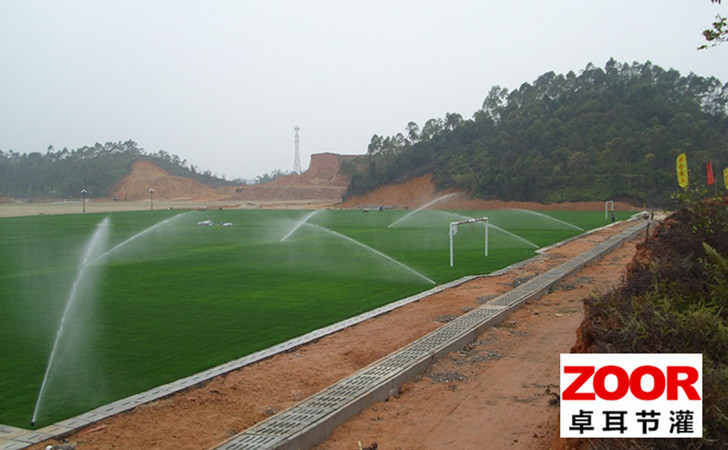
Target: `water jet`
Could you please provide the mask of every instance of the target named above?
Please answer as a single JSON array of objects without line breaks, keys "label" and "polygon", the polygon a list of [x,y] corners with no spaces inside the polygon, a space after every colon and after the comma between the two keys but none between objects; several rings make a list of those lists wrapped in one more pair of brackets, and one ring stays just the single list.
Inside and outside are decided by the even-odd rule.
[{"label": "water jet", "polygon": [[334,235],[338,237],[361,247],[381,257],[382,257],[414,274],[420,278],[425,280],[433,285],[437,284],[436,282],[399,261],[363,243],[343,234],[337,232],[328,228],[313,224],[307,224],[307,225],[321,230]]},{"label": "water jet", "polygon": [[82,291],[86,288],[88,283],[94,283],[93,277],[88,274],[88,269],[98,258],[97,256],[103,248],[108,238],[109,230],[109,220],[107,216],[98,224],[94,233],[87,243],[76,277],[72,285],[71,290],[66,302],[55,337],[50,355],[32,417],[31,424],[35,423],[55,363],[60,344],[63,340],[64,333],[73,308],[78,301]]},{"label": "water jet", "polygon": [[553,221],[564,225],[570,228],[580,231],[585,231],[583,228],[569,223],[552,217],[545,214],[529,210],[521,209],[512,209],[512,210],[531,214]]},{"label": "water jet", "polygon": [[185,214],[178,214],[174,216],[157,223],[149,227],[127,239],[102,254],[88,263],[93,264],[106,257],[120,248],[128,244],[138,238],[153,230],[171,222],[183,216]]},{"label": "water jet", "polygon": [[436,203],[442,200],[458,195],[458,193],[452,193],[437,198],[421,206],[415,210],[398,219],[386,227],[390,228],[401,222],[405,220],[411,216]]},{"label": "water jet", "polygon": [[292,228],[280,241],[282,242],[292,235],[302,226],[308,222],[313,216],[317,214],[321,210],[314,210],[308,214],[300,220],[296,222]]}]

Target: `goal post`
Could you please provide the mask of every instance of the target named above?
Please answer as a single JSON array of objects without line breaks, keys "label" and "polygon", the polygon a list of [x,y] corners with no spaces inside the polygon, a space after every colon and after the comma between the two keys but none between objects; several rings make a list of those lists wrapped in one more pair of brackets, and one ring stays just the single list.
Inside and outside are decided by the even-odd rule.
[{"label": "goal post", "polygon": [[453,267],[454,263],[454,255],[453,236],[457,233],[457,229],[459,225],[470,224],[481,222],[485,223],[485,231],[484,252],[485,256],[488,256],[488,217],[482,217],[480,218],[475,218],[466,220],[451,222],[449,228],[450,252],[450,267]]},{"label": "goal post", "polygon": [[611,205],[611,211],[613,214],[614,210],[614,201],[612,200],[608,200],[606,201],[605,202],[605,220],[608,220],[609,218],[609,209]]}]

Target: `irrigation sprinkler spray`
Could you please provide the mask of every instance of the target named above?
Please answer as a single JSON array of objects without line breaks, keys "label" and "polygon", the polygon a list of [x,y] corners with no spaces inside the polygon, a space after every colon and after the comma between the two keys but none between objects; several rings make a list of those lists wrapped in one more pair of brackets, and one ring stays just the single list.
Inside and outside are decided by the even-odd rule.
[{"label": "irrigation sprinkler spray", "polygon": [[108,237],[109,227],[109,221],[108,217],[100,222],[91,238],[86,246],[80,266],[69,295],[57,330],[52,349],[50,354],[37,400],[32,416],[31,425],[35,423],[47,386],[59,349],[59,345],[63,339],[65,329],[68,322],[71,318],[71,311],[81,295],[81,293],[86,285],[93,282],[93,277],[87,272],[90,267],[97,258],[95,258],[103,248]]},{"label": "irrigation sprinkler spray", "polygon": [[458,193],[451,193],[453,194],[448,194],[437,198],[421,206],[415,210],[398,219],[390,224],[387,228],[391,228],[397,224],[407,219],[411,216],[436,203],[442,200],[458,195]]},{"label": "irrigation sprinkler spray", "polygon": [[104,252],[109,232],[110,222],[108,217],[100,222],[87,245],[75,279],[68,297],[56,334],[32,417],[31,426],[35,424],[40,407],[45,394],[52,370],[55,364],[60,345],[63,340],[64,333],[68,323],[73,318],[71,312],[86,286],[94,281],[93,273],[89,272],[98,262],[113,252],[145,234],[184,215],[179,214],[154,225],[133,236],[112,248]]},{"label": "irrigation sprinkler spray", "polygon": [[361,242],[350,237],[327,228],[314,224],[307,224],[307,225],[329,233],[363,248],[403,268],[422,279],[434,285],[438,284],[435,281],[427,277],[421,273],[393,258]]},{"label": "irrigation sprinkler spray", "polygon": [[512,210],[526,213],[540,217],[557,223],[562,224],[567,227],[580,231],[585,231],[584,228],[572,224],[555,218],[539,212],[523,209],[510,209]]},{"label": "irrigation sprinkler spray", "polygon": [[298,221],[294,225],[291,229],[280,241],[283,242],[296,232],[299,228],[308,222],[313,216],[317,214],[321,210],[314,210]]}]

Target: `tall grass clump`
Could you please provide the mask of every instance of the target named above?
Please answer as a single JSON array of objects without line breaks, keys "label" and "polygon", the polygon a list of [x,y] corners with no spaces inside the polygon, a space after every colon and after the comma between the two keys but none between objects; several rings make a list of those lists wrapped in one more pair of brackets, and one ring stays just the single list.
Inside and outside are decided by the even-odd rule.
[{"label": "tall grass clump", "polygon": [[728,439],[728,197],[700,200],[688,192],[676,196],[680,208],[656,228],[651,237],[637,245],[637,252],[620,287],[605,295],[585,300],[586,315],[580,329],[581,341],[574,350],[592,353],[703,353],[703,439],[588,440],[587,448],[636,448],[645,449],[724,448]]}]

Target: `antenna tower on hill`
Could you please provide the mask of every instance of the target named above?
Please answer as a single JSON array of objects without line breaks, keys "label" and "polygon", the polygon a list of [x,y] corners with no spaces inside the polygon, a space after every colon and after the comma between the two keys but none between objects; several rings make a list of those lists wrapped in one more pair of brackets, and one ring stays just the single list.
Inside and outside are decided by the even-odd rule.
[{"label": "antenna tower on hill", "polygon": [[300,157],[299,150],[299,132],[300,128],[297,124],[294,128],[295,134],[295,148],[294,165],[293,172],[297,174],[301,173]]}]

